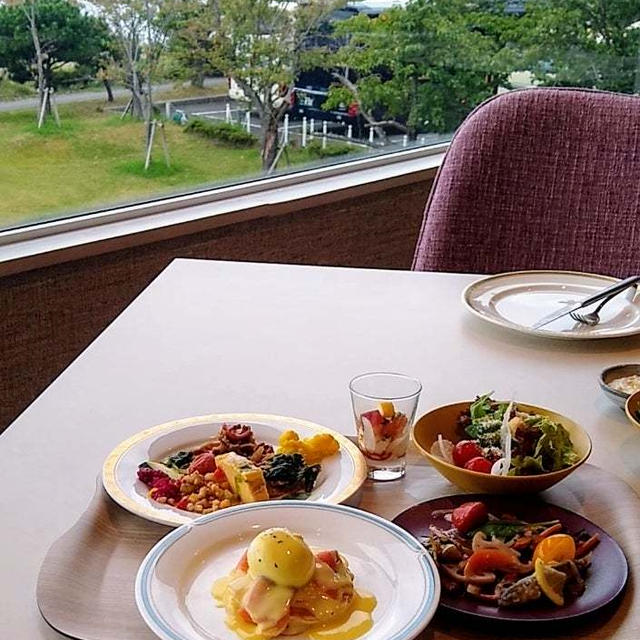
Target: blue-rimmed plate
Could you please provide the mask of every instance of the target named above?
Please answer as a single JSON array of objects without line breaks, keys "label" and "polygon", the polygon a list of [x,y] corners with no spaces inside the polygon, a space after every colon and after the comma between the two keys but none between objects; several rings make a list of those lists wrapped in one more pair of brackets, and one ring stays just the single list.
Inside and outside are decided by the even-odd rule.
[{"label": "blue-rimmed plate", "polygon": [[378,516],[346,506],[288,501],[238,506],[205,516],[170,533],[152,549],[141,564],[136,580],[135,593],[137,606],[145,622],[158,637],[164,640],[231,640],[237,637],[225,624],[225,611],[217,607],[210,593],[214,580],[230,572],[254,537],[261,531],[273,527],[286,527],[301,534],[312,548],[334,548],[345,556],[355,577],[356,588],[374,595],[378,601],[373,616],[373,627],[366,635],[367,640],[412,640],[427,625],[436,610],[440,594],[440,580],[432,560],[413,536],[398,526]]}]

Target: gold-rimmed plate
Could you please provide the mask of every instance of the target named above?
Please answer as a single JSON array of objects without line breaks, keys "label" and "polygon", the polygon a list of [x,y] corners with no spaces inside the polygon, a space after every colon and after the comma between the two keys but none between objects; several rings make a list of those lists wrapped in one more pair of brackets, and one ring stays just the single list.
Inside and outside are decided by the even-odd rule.
[{"label": "gold-rimmed plate", "polygon": [[160,460],[181,450],[194,448],[217,435],[222,425],[243,423],[251,427],[257,441],[277,445],[280,434],[287,430],[295,430],[302,439],[322,432],[330,433],[341,445],[338,453],[322,461],[322,468],[314,488],[306,500],[331,504],[337,504],[349,501],[361,487],[367,475],[366,462],[357,447],[344,436],[332,430],[305,420],[268,414],[239,413],[235,414],[213,414],[172,421],[144,430],[119,444],[109,455],[105,461],[102,475],[104,487],[113,500],[130,512],[148,520],[170,526],[177,526],[194,521],[197,515],[155,502],[148,497],[148,488],[137,479],[137,467],[146,460]]}]

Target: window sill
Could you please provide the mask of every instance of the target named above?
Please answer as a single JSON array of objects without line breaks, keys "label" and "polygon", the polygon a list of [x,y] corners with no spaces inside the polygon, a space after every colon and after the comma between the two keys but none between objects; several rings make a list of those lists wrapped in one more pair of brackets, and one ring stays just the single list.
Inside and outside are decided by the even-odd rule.
[{"label": "window sill", "polygon": [[266,216],[280,215],[315,206],[327,204],[396,186],[418,182],[433,177],[442,161],[447,144],[422,147],[274,177],[237,185],[91,214],[47,222],[19,229],[0,232],[0,276],[19,272],[128,247]]}]

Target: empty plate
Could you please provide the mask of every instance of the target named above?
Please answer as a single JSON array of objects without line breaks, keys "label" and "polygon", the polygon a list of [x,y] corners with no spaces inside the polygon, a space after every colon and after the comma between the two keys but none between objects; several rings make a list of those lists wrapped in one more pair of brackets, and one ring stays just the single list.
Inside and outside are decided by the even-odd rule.
[{"label": "empty plate", "polygon": [[[486,322],[527,334],[551,338],[579,340],[608,338],[628,336],[640,333],[640,306],[634,301],[636,289],[632,288],[611,300],[600,312],[600,323],[594,327],[577,322],[567,315],[537,329],[530,328],[540,319],[569,305],[576,303],[616,282],[616,278],[606,276],[567,271],[542,271],[523,271],[500,274],[483,278],[469,285],[463,292],[463,302],[472,313]],[[579,311],[583,314],[593,310],[598,303]]]}]

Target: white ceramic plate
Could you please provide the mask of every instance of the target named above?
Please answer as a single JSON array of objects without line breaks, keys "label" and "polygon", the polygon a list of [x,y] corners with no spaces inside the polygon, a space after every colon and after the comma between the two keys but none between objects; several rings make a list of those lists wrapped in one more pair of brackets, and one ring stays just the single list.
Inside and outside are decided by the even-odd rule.
[{"label": "white ceramic plate", "polygon": [[[373,627],[366,635],[366,640],[412,640],[425,627],[435,612],[440,597],[440,580],[433,562],[419,542],[404,530],[378,516],[349,507],[289,501],[238,506],[205,516],[168,534],[150,551],[139,568],[135,588],[136,603],[144,620],[156,635],[163,640],[235,640],[239,638],[224,624],[225,610],[217,607],[210,593],[213,582],[233,568],[255,535],[271,526],[286,527],[301,534],[312,548],[337,549],[345,556],[355,577],[356,588],[374,595],[378,601],[373,613]],[[288,636],[292,640],[307,636]]]},{"label": "white ceramic plate", "polygon": [[142,431],[118,445],[107,458],[103,467],[103,483],[110,496],[125,509],[145,519],[171,526],[177,526],[194,521],[198,516],[182,510],[155,502],[147,497],[148,488],[137,479],[137,467],[148,459],[160,460],[181,450],[193,448],[217,435],[222,425],[242,423],[251,426],[257,441],[270,443],[275,446],[281,433],[290,429],[294,430],[303,438],[322,432],[329,432],[339,441],[340,449],[337,454],[322,461],[322,468],[313,491],[307,500],[335,504],[350,500],[359,489],[366,478],[367,470],[366,461],[356,446],[343,435],[314,423],[293,418],[262,414],[215,414],[173,421]]},{"label": "white ceramic plate", "polygon": [[[567,315],[536,330],[531,328],[537,321],[571,303],[576,303],[618,280],[612,277],[568,271],[522,271],[495,275],[480,279],[467,287],[463,293],[463,302],[472,313],[487,322],[527,334],[551,338],[578,340],[620,337],[640,334],[640,308],[633,288],[611,300],[600,313],[601,322],[593,328],[577,322]],[[597,303],[579,312],[587,313],[596,307]]]}]

